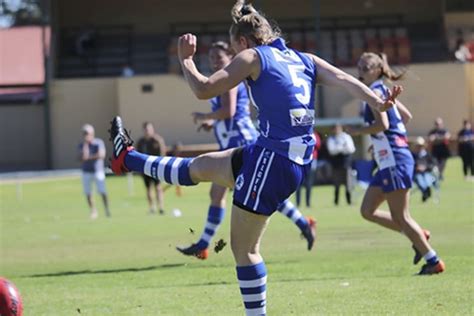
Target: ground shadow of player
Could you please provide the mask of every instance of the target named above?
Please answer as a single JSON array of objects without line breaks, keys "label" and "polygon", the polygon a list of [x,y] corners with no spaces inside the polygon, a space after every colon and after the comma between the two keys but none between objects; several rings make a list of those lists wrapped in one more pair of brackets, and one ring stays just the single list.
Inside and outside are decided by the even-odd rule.
[{"label": "ground shadow of player", "polygon": [[32,277],[36,278],[43,277],[58,277],[79,275],[90,274],[105,274],[114,273],[135,272],[139,272],[157,270],[164,269],[181,267],[187,265],[184,263],[178,263],[176,264],[167,264],[151,266],[139,268],[125,268],[115,269],[105,270],[107,269],[101,270],[90,270],[70,271],[66,271],[54,273],[37,274],[24,276],[25,277]]}]

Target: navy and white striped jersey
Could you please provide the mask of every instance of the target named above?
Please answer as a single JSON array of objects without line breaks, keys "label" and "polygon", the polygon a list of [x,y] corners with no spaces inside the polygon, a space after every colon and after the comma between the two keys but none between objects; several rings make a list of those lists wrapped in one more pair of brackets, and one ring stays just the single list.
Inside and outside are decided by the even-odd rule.
[{"label": "navy and white striped jersey", "polygon": [[247,79],[250,95],[254,104],[258,108],[260,135],[256,144],[285,157],[298,164],[303,165],[310,163],[312,159],[312,154],[315,141],[313,134],[314,112],[314,94],[317,70],[312,60],[307,56],[295,50],[286,47],[284,40],[280,38],[270,44],[255,47],[261,62],[261,72],[257,80]]},{"label": "navy and white striped jersey", "polygon": [[[389,122],[389,129],[370,136],[374,147],[374,156],[379,168],[383,169],[394,166],[401,163],[412,163],[413,159],[409,149],[406,129],[401,116],[396,106],[395,106],[386,111]],[[389,95],[389,89],[384,84],[382,79],[374,81],[370,86],[371,90],[377,91],[386,99]],[[375,119],[372,111],[367,103],[365,103],[364,120],[369,125],[374,123]]]},{"label": "navy and white striped jersey", "polygon": [[[250,118],[249,101],[247,90],[243,82],[238,85],[238,88],[236,110],[234,116],[228,119],[222,120],[217,120],[214,124],[214,130],[215,136],[221,150],[237,147],[255,142],[258,134]],[[211,99],[212,111],[215,112],[221,108],[221,97],[218,96]]]}]

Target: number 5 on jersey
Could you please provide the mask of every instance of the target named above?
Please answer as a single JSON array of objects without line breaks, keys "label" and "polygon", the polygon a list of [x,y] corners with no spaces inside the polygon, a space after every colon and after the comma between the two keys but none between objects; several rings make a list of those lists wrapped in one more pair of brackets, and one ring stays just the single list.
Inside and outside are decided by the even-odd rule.
[{"label": "number 5 on jersey", "polygon": [[299,88],[303,88],[303,93],[296,93],[295,96],[300,103],[305,106],[305,107],[309,105],[311,94],[309,85],[307,81],[297,75],[303,73],[305,69],[305,65],[288,65],[288,69],[294,86]]}]

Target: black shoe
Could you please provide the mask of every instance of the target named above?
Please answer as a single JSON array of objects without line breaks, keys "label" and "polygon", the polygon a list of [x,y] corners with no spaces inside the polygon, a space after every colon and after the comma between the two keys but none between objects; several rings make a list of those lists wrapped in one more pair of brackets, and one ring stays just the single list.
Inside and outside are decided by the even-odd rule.
[{"label": "black shoe", "polygon": [[431,196],[431,188],[427,188],[422,194],[422,202],[426,202],[426,200],[428,200]]},{"label": "black shoe", "polygon": [[[417,265],[422,258],[423,256],[416,248],[413,244],[412,247],[412,248],[415,252],[415,254],[413,260],[413,264],[416,265]],[[431,235],[430,231],[423,229],[423,233],[427,241],[428,240],[429,240]]]},{"label": "black shoe", "polygon": [[207,259],[208,255],[208,250],[207,248],[203,249],[199,249],[196,244],[192,244],[191,246],[187,247],[176,247],[177,250],[183,254],[189,256],[194,256],[199,259],[203,260]]},{"label": "black shoe", "polygon": [[309,225],[308,226],[303,232],[302,230],[302,235],[307,241],[307,248],[309,252],[313,247],[316,237],[316,227],[317,223],[315,219],[309,216],[305,218],[307,219]]},{"label": "black shoe", "polygon": [[418,274],[419,275],[431,275],[441,273],[445,271],[445,265],[443,261],[441,260],[440,260],[435,264],[431,264],[427,263],[422,266],[422,268]]},{"label": "black shoe", "polygon": [[165,211],[162,209],[160,209],[159,212],[160,215],[165,215]]},{"label": "black shoe", "polygon": [[126,167],[124,162],[126,153],[133,149],[133,141],[130,137],[128,132],[124,129],[123,124],[121,118],[118,116],[112,120],[111,124],[111,128],[109,129],[110,139],[113,143],[113,148],[112,163],[111,168],[115,174],[121,174],[129,171]]}]

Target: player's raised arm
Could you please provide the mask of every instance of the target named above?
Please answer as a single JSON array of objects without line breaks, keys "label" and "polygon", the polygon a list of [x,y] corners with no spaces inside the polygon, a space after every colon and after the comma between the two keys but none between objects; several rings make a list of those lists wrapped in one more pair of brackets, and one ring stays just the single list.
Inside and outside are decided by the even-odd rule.
[{"label": "player's raised arm", "polygon": [[325,85],[337,86],[346,90],[352,95],[368,103],[370,107],[378,111],[385,111],[390,108],[395,104],[395,99],[402,91],[401,87],[395,86],[389,98],[383,100],[371,91],[367,86],[351,75],[331,65],[322,59],[312,54],[307,54],[314,62],[318,69],[318,83]]},{"label": "player's raised arm", "polygon": [[227,67],[216,72],[209,77],[202,75],[197,68],[193,60],[193,57],[196,51],[196,36],[190,34],[186,34],[179,37],[178,50],[178,54],[183,72],[186,80],[198,99],[208,99],[224,93],[236,86],[237,84],[258,71],[259,61],[257,54],[254,50],[248,49],[243,51],[237,55]]},{"label": "player's raised arm", "polygon": [[396,105],[399,112],[402,117],[403,122],[405,125],[409,123],[413,117],[412,113],[411,113],[405,105],[398,100],[396,100]]}]

